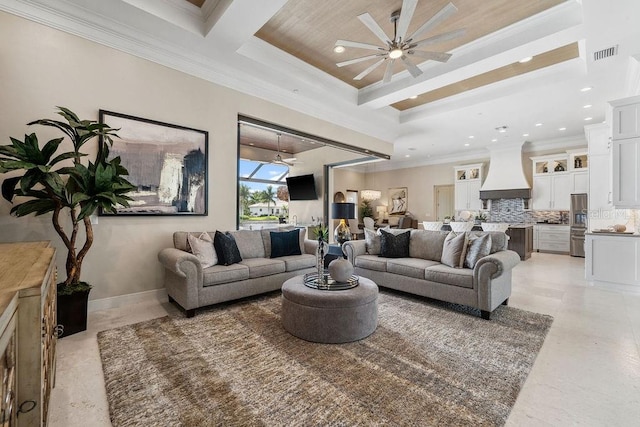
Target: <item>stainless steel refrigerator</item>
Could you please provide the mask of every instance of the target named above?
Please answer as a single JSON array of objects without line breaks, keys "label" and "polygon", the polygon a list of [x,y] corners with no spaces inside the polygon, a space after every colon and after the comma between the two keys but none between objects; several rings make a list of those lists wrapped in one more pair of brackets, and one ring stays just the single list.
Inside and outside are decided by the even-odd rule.
[{"label": "stainless steel refrigerator", "polygon": [[584,246],[585,238],[585,234],[587,227],[588,208],[587,199],[587,194],[571,194],[570,217],[570,255],[577,257],[585,257]]}]

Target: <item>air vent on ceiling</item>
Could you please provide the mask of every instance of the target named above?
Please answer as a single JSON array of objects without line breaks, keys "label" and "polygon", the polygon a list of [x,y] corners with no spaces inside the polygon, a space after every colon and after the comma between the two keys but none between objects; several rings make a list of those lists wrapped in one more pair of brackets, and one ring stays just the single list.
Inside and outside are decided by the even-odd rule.
[{"label": "air vent on ceiling", "polygon": [[618,47],[618,45],[617,45],[607,48],[594,52],[594,61],[596,61],[604,59],[613,56],[617,55]]}]

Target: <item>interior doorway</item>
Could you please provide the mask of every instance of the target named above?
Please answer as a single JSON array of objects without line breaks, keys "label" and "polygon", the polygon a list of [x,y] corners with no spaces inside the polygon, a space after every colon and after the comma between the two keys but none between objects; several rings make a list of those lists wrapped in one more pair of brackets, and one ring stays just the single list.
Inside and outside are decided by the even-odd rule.
[{"label": "interior doorway", "polygon": [[436,217],[435,219],[438,221],[442,221],[446,215],[447,216],[453,217],[455,212],[454,205],[454,185],[435,185],[434,188],[434,202]]}]

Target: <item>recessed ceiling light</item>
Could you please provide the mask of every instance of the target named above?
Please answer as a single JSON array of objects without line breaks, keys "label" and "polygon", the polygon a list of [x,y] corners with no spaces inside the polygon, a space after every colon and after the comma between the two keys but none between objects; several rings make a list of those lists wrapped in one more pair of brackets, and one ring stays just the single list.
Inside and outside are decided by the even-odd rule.
[{"label": "recessed ceiling light", "polygon": [[523,59],[519,60],[519,63],[526,63],[532,60],[534,58],[531,56],[527,56],[529,57],[521,58]]},{"label": "recessed ceiling light", "polygon": [[471,135],[467,138],[472,139],[474,139],[474,137],[475,136]]},{"label": "recessed ceiling light", "polygon": [[521,136],[526,137],[530,136],[529,135],[528,133],[525,133]]},{"label": "recessed ceiling light", "polygon": [[557,130],[561,131],[565,131],[566,129],[566,127],[562,127]]},{"label": "recessed ceiling light", "polygon": [[333,49],[334,52],[337,53],[343,53],[345,51],[345,47],[341,45],[336,45]]},{"label": "recessed ceiling light", "polygon": [[497,142],[498,140],[494,138],[494,139],[491,140],[491,142]]},{"label": "recessed ceiling light", "polygon": [[501,133],[505,133],[507,130],[507,126],[499,126],[501,127],[497,127],[494,129]]},{"label": "recessed ceiling light", "polygon": [[467,147],[471,145],[469,143],[465,143],[464,146]]},{"label": "recessed ceiling light", "polygon": [[584,87],[579,90],[582,92],[586,92],[591,90],[593,88],[591,87]]},{"label": "recessed ceiling light", "polygon": [[542,123],[536,123],[535,126],[538,127],[542,126],[544,124]]},{"label": "recessed ceiling light", "polygon": [[416,95],[412,95],[414,96],[410,96],[409,99],[417,99],[418,96]]},{"label": "recessed ceiling light", "polygon": [[583,120],[586,121],[590,121],[594,118],[590,117],[587,117]]},{"label": "recessed ceiling light", "polygon": [[252,143],[249,143],[250,146],[254,146],[256,144]]},{"label": "recessed ceiling light", "polygon": [[592,107],[592,106],[591,104],[587,104],[582,107],[585,109],[587,109]]},{"label": "recessed ceiling light", "polygon": [[405,157],[407,158],[411,157],[410,154],[406,154]]}]

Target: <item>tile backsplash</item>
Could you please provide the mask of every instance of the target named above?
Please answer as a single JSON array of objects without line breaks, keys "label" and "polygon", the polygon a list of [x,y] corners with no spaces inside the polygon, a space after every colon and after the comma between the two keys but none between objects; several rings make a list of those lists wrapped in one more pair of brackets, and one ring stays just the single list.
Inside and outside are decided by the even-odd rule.
[{"label": "tile backsplash", "polygon": [[[568,211],[533,211],[524,209],[524,202],[522,198],[516,198],[514,199],[499,199],[491,200],[490,210],[484,211],[487,216],[487,221],[492,222],[524,223],[549,222],[568,222]],[[457,216],[460,214],[457,211]]]}]

